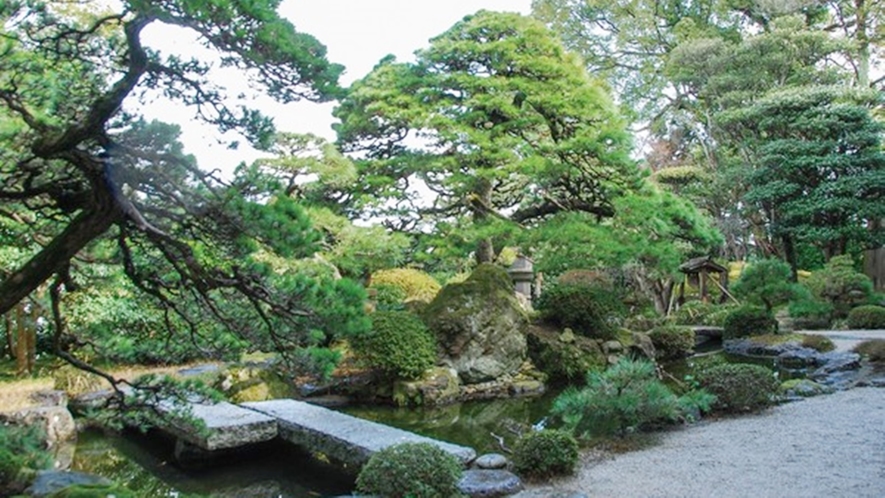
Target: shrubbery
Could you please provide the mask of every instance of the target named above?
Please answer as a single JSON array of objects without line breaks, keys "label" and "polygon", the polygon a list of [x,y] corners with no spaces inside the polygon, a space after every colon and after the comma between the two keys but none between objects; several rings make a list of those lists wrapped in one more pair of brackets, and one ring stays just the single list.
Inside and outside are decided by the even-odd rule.
[{"label": "shrubbery", "polygon": [[575,332],[588,337],[600,339],[614,339],[619,319],[626,314],[626,310],[618,295],[611,289],[598,285],[578,283],[556,284],[546,288],[536,303],[536,307],[544,320],[555,325],[572,328]]},{"label": "shrubbery", "polygon": [[578,443],[574,437],[566,431],[545,429],[540,431],[531,432],[521,437],[516,443],[513,453],[513,462],[514,468],[518,474],[531,478],[543,478],[558,475],[572,474],[578,462],[579,454]]},{"label": "shrubbery", "polygon": [[403,443],[388,447],[374,454],[360,472],[357,478],[356,487],[359,492],[389,498],[435,498],[460,496],[457,484],[462,472],[462,466],[456,458],[434,445],[427,443]]},{"label": "shrubbery", "polygon": [[855,346],[854,351],[868,358],[869,361],[874,362],[881,362],[885,361],[885,339],[870,339],[862,342]]},{"label": "shrubbery", "polygon": [[434,298],[441,288],[441,285],[430,275],[420,270],[408,268],[393,269],[381,270],[373,273],[370,279],[370,287],[377,287],[380,285],[391,285],[400,288],[405,294],[404,301],[419,300],[429,302]]},{"label": "shrubbery", "polygon": [[848,315],[848,326],[853,329],[885,329],[885,307],[874,305],[864,305],[851,309]]},{"label": "shrubbery", "polygon": [[713,401],[713,397],[701,392],[695,392],[680,398],[657,378],[654,364],[645,360],[632,360],[624,358],[604,372],[588,372],[586,387],[580,389],[572,388],[565,391],[555,400],[550,414],[562,423],[564,428],[581,437],[598,434],[623,433],[632,429],[640,429],[685,418],[691,418],[697,413],[708,410]]},{"label": "shrubbery", "polygon": [[669,320],[674,323],[680,325],[722,326],[725,318],[730,311],[734,309],[731,305],[720,305],[698,301],[688,301],[679,307],[675,312],[670,315]]},{"label": "shrubbery", "polygon": [[776,306],[786,303],[797,296],[801,292],[799,286],[792,282],[792,274],[789,264],[777,259],[765,259],[754,262],[746,267],[739,278],[732,287],[732,293],[750,304],[763,306],[770,312]]},{"label": "shrubbery", "polygon": [[26,427],[15,425],[8,425],[0,423],[0,496],[10,496],[19,492],[27,486],[32,478],[35,471],[47,468],[51,463],[51,458],[45,447],[45,438],[42,430],[36,427]]},{"label": "shrubbery", "polygon": [[658,359],[673,359],[682,358],[690,355],[695,343],[694,332],[688,327],[672,325],[658,326],[649,332],[649,336],[655,347],[656,355]]},{"label": "shrubbery", "polygon": [[776,333],[778,329],[778,324],[771,312],[762,307],[746,306],[742,306],[731,311],[725,318],[723,322],[723,339],[733,339],[751,336],[762,335]]},{"label": "shrubbery", "polygon": [[369,292],[375,303],[376,310],[380,311],[401,310],[405,307],[403,304],[406,299],[407,295],[406,291],[399,286],[387,283],[377,283],[368,288]]},{"label": "shrubbery", "polygon": [[820,330],[829,328],[834,310],[833,305],[827,302],[813,300],[810,296],[806,299],[801,299],[790,303],[788,308],[790,316],[794,320],[794,324],[797,329]]},{"label": "shrubbery", "polygon": [[809,334],[803,335],[801,345],[805,347],[813,349],[819,352],[828,352],[835,349],[835,345],[831,339],[823,335]]},{"label": "shrubbery", "polygon": [[807,286],[815,296],[829,303],[833,306],[835,318],[845,318],[852,307],[867,302],[873,292],[873,284],[869,277],[855,270],[852,258],[846,254],[832,258],[823,269],[813,272],[807,282]]},{"label": "shrubbery", "polygon": [[772,370],[762,366],[749,364],[730,364],[726,363],[716,365],[701,370],[696,374],[697,382],[707,391],[716,396],[715,408],[729,412],[750,411],[766,407],[774,403],[774,396],[777,392],[779,384]]},{"label": "shrubbery", "polygon": [[380,370],[386,374],[397,378],[408,379],[418,378],[429,368],[433,366],[436,360],[436,346],[434,338],[420,318],[408,312],[402,311],[379,311],[371,314],[372,330],[366,334],[351,339],[351,344],[356,354],[363,359],[371,366]]}]

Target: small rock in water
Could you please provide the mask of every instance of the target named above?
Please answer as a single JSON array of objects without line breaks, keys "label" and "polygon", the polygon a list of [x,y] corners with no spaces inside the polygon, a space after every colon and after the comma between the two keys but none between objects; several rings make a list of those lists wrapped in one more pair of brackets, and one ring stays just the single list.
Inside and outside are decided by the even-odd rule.
[{"label": "small rock in water", "polygon": [[458,483],[458,487],[461,492],[473,498],[490,498],[506,496],[514,494],[522,490],[523,486],[518,476],[506,470],[466,470]]},{"label": "small rock in water", "polygon": [[504,455],[496,453],[491,453],[489,454],[485,454],[477,458],[474,463],[479,469],[502,469],[506,467],[508,463],[508,459]]}]

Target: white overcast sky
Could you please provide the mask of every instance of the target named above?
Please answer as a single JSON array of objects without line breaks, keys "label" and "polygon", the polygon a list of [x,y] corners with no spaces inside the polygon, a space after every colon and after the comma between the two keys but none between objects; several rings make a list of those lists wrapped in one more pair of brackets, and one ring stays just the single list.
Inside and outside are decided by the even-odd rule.
[{"label": "white overcast sky", "polygon": [[[294,24],[297,30],[313,35],[328,48],[328,60],[345,65],[346,70],[341,82],[346,85],[366,75],[382,57],[392,53],[400,60],[411,60],[414,51],[427,46],[429,39],[444,32],[464,16],[482,9],[530,14],[531,0],[285,0],[280,7],[280,13]],[[256,157],[255,152],[243,147],[233,151],[217,144],[217,134],[214,130],[189,121],[192,113],[156,102],[143,112],[149,117],[180,123],[184,129],[183,140],[188,151],[196,156],[202,167],[230,171],[241,161],[250,161]],[[282,105],[263,98],[257,106],[273,118],[279,130],[303,133],[310,132],[330,139],[334,138],[331,113],[334,103],[325,104],[301,103]],[[163,50],[188,53],[194,41],[174,28],[149,31],[149,44]],[[237,88],[236,82],[225,81],[226,86]],[[226,74],[224,78],[236,78],[237,75]]]}]

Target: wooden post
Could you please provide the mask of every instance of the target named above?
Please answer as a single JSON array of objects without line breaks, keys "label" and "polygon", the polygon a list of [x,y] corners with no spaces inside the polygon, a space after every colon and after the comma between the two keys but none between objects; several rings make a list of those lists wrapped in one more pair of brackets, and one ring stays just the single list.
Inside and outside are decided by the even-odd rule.
[{"label": "wooden post", "polygon": [[706,268],[702,268],[699,275],[699,290],[701,301],[708,304],[709,300],[707,293],[707,278],[708,276]]}]

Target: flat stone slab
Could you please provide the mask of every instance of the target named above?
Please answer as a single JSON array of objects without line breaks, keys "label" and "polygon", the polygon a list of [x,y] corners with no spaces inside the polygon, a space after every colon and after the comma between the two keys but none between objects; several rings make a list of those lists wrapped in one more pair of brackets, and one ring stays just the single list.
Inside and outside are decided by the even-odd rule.
[{"label": "flat stone slab", "polygon": [[[180,419],[169,418],[167,425],[160,428],[173,434],[183,440],[207,451],[234,448],[271,440],[278,435],[277,421],[273,418],[251,410],[226,402],[213,404],[191,404],[191,416],[204,422],[206,428],[202,430],[193,424]],[[173,407],[171,403],[161,403],[158,409],[167,414],[171,412]]]},{"label": "flat stone slab", "polygon": [[288,399],[245,403],[240,405],[277,419],[280,437],[310,450],[320,452],[345,464],[360,466],[366,463],[373,454],[389,446],[405,442],[431,443],[456,457],[465,465],[477,457],[474,449],[432,439],[409,432],[299,401]]}]

